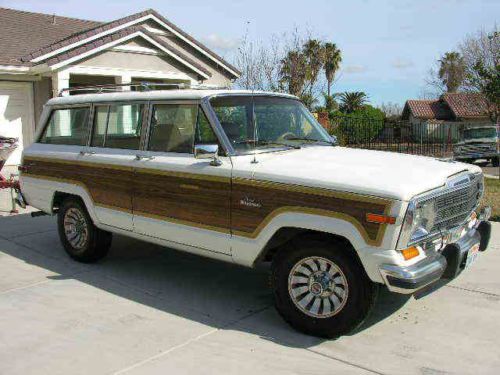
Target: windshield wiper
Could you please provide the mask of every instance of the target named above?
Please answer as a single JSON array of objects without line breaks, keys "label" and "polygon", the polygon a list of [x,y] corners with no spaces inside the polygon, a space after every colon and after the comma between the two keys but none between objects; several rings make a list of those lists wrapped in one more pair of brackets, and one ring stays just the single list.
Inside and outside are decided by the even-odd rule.
[{"label": "windshield wiper", "polygon": [[247,140],[235,141],[233,142],[236,144],[253,144],[266,146],[269,145],[274,145],[287,147],[295,149],[299,149],[302,148],[298,145],[295,145],[287,143],[274,141],[262,140],[258,140],[256,141],[252,139],[245,139]]},{"label": "windshield wiper", "polygon": [[295,141],[300,141],[315,142],[320,142],[327,143],[333,145],[333,142],[328,141],[324,140],[320,140],[306,137],[288,137],[285,139]]}]

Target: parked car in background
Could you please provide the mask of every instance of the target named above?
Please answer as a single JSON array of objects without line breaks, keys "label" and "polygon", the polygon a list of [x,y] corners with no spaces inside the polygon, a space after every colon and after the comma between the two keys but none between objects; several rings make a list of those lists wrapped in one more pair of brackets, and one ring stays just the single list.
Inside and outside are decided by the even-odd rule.
[{"label": "parked car in background", "polygon": [[499,135],[500,131],[499,125],[493,125],[489,126],[481,126],[468,128],[463,131],[463,139],[455,145],[453,149],[454,153],[454,159],[457,160],[471,163],[480,159],[485,159],[491,162],[493,166],[498,167],[499,165],[500,147]]},{"label": "parked car in background", "polygon": [[[379,286],[386,286],[391,292],[411,294],[428,287],[443,278],[452,279],[473,262],[479,252],[487,248],[490,233],[489,210],[476,214],[484,189],[481,168],[472,165],[404,154],[339,147],[301,102],[292,95],[261,92],[221,90],[165,90],[145,92],[129,92],[75,95],[51,99],[45,107],[35,143],[24,150],[20,181],[24,201],[48,214],[57,214],[60,239],[67,253],[78,262],[96,262],[107,254],[114,234],[129,236],[168,247],[250,267],[270,261],[275,305],[282,317],[295,328],[309,334],[325,337],[335,337],[350,332],[364,321],[374,304]],[[200,273],[200,283],[209,283]]]}]

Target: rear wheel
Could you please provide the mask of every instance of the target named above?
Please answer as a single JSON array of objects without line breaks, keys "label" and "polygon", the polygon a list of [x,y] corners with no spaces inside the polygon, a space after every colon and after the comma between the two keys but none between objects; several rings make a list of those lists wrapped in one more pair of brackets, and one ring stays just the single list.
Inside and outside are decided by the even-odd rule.
[{"label": "rear wheel", "polygon": [[58,212],[58,228],[60,240],[69,256],[78,261],[86,263],[95,262],[107,255],[112,242],[112,234],[108,232],[98,229],[93,223],[83,203],[79,199],[73,198],[68,198],[62,202]]},{"label": "rear wheel", "polygon": [[272,277],[276,308],[282,317],[294,328],[307,334],[321,337],[334,338],[350,332],[361,324],[369,314],[375,302],[378,290],[377,285],[370,281],[359,263],[342,244],[309,239],[292,243],[281,249],[273,261]]}]

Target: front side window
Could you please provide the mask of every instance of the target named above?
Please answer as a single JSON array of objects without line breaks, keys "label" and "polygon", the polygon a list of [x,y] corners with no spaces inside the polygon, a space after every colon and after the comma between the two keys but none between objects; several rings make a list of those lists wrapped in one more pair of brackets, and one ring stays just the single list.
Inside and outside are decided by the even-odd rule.
[{"label": "front side window", "polygon": [[198,106],[193,104],[159,104],[153,106],[153,111],[151,121],[148,150],[152,151],[163,152],[192,153],[196,122],[197,122]]},{"label": "front side window", "polygon": [[80,107],[80,108],[57,109],[52,112],[49,122],[44,131],[39,141],[41,143],[49,144],[72,145],[76,145],[83,146],[87,144],[89,108]]},{"label": "front side window", "polygon": [[295,147],[308,143],[318,143],[331,144],[332,140],[326,132],[302,103],[298,100],[278,97],[254,96],[223,96],[213,98],[210,102],[224,131],[236,150],[243,153],[249,152],[255,148],[260,149],[266,149],[286,146]]},{"label": "front side window", "polygon": [[124,149],[138,150],[140,146],[142,128],[144,104],[121,104],[119,105],[111,105],[97,106],[95,110],[93,134],[91,144],[94,147],[100,147]]}]

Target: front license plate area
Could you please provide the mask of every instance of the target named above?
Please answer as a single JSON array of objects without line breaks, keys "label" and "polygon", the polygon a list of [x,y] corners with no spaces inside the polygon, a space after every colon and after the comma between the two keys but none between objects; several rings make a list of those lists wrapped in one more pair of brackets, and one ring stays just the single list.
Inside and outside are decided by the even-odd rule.
[{"label": "front license plate area", "polygon": [[466,268],[470,267],[470,266],[476,259],[478,255],[479,251],[479,244],[475,244],[477,245],[472,246],[470,250],[468,251],[466,260],[465,267]]}]

